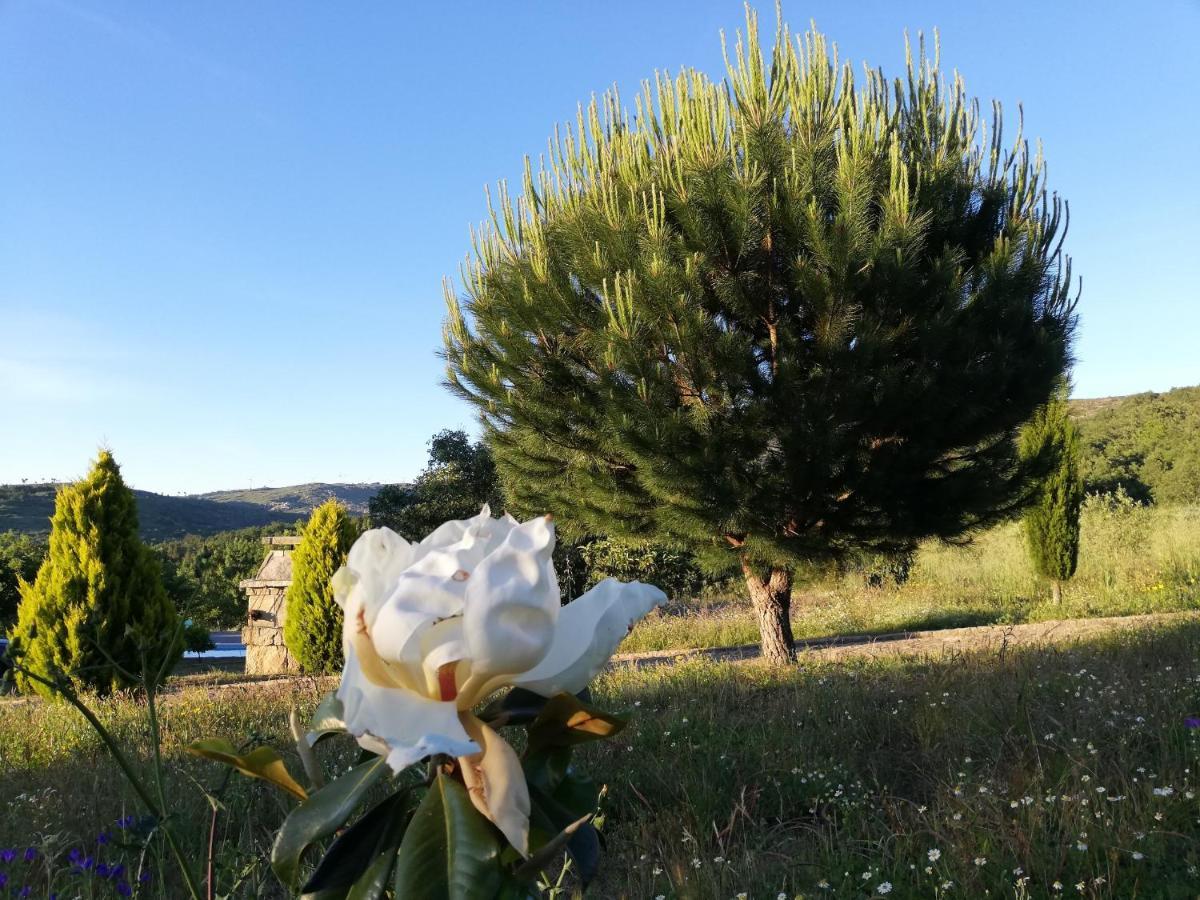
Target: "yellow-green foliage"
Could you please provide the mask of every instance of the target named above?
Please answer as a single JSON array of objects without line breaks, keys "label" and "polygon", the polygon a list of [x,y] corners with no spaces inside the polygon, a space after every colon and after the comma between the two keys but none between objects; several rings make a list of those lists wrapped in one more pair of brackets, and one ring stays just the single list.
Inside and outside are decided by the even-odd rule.
[{"label": "yellow-green foliage", "polygon": [[315,509],[302,534],[302,539],[293,554],[293,576],[286,596],[287,610],[284,632],[286,646],[306,672],[334,672],[342,667],[342,612],[334,600],[331,582],[332,576],[345,561],[350,546],[356,536],[357,526],[339,501],[331,499]]},{"label": "yellow-green foliage", "polygon": [[[137,508],[132,491],[125,485],[110,452],[102,451],[86,479],[62,489],[56,497],[48,554],[32,583],[21,581],[18,621],[12,636],[13,652],[19,666],[44,679],[68,681],[75,690],[103,693],[132,686],[131,674],[141,673],[144,663],[156,669],[182,652],[176,613],[163,588],[158,564],[138,536]],[[50,688],[18,670],[17,683],[21,690],[52,694]]]}]

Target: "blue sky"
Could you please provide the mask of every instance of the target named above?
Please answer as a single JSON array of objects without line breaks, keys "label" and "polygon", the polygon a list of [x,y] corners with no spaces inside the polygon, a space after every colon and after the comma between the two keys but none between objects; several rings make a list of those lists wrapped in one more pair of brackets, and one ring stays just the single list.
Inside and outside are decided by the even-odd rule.
[{"label": "blue sky", "polygon": [[[616,82],[628,96],[654,70],[688,65],[721,74],[719,29],[732,33],[743,21],[738,0],[674,2],[395,4],[252,3],[175,4],[88,0],[0,0],[0,409],[0,482],[78,477],[101,443],[111,446],[133,485],[173,492],[317,481],[408,480],[422,467],[428,435],[443,427],[474,427],[471,411],[440,388],[441,283],[468,251],[468,227],[484,213],[484,185],[519,173],[523,155],[540,153],[555,122],[573,117],[576,103]],[[785,15],[798,30],[812,17],[848,57],[900,73],[904,30],[941,31],[943,64],[961,70],[971,93],[1025,109],[1027,133],[1043,139],[1052,187],[1070,200],[1072,217],[1068,246],[1084,286],[1075,393],[1087,397],[1200,383],[1200,125],[1195,97],[1200,78],[1200,4],[1184,0],[1145,3],[820,2],[785,4]]]}]

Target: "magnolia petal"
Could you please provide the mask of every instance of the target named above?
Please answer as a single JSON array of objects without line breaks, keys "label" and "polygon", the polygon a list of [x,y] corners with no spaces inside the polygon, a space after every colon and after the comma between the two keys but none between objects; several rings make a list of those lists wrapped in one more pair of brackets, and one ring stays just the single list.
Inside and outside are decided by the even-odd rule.
[{"label": "magnolia petal", "polygon": [[499,828],[511,845],[523,855],[528,857],[529,820],[531,805],[527,783],[517,755],[511,746],[496,732],[470,713],[462,713],[462,720],[465,730],[482,749],[477,753],[460,757],[459,762],[469,795],[476,808]]},{"label": "magnolia petal", "polygon": [[370,629],[375,648],[383,659],[417,665],[421,664],[420,640],[424,632],[438,621],[462,614],[465,597],[467,574],[456,554],[439,551],[419,560],[399,575],[389,596],[376,615]]},{"label": "magnolia petal", "polygon": [[364,748],[377,753],[386,746],[388,763],[396,773],[427,756],[438,753],[465,757],[481,750],[464,729],[454,703],[431,700],[404,688],[384,687],[365,676],[353,647],[347,655],[341,683],[337,694],[343,705],[344,719],[348,731],[356,736]]},{"label": "magnolia petal", "polygon": [[341,609],[346,610],[348,599],[353,589],[361,578],[346,566],[341,566],[334,574],[331,579],[331,585],[335,601]]},{"label": "magnolia petal", "polygon": [[453,545],[461,541],[471,528],[483,526],[492,521],[489,506],[484,503],[478,515],[467,519],[447,521],[439,525],[436,529],[421,540],[418,546],[426,549]]},{"label": "magnolia petal", "polygon": [[334,585],[335,599],[344,591],[340,605],[347,608],[351,594],[357,595],[367,623],[373,625],[375,617],[392,590],[395,581],[414,561],[413,546],[392,530],[385,527],[367,530],[355,542],[350,549],[344,569],[348,575],[335,575]]},{"label": "magnolia petal", "polygon": [[667,598],[658,588],[638,582],[622,583],[609,577],[560,610],[551,649],[538,665],[511,681],[515,685],[548,697],[561,692],[578,693],[602,670],[621,641],[637,621]]},{"label": "magnolia petal", "polygon": [[420,562],[422,570],[429,571],[435,570],[425,560],[429,558],[439,561],[437,567],[444,575],[459,571],[472,572],[481,561],[501,544],[516,523],[509,517],[497,519],[490,518],[486,504],[480,515],[468,520],[446,523],[423,542],[414,548],[413,566]]},{"label": "magnolia petal", "polygon": [[550,647],[560,607],[560,596],[552,558],[555,540],[554,525],[545,518],[537,518],[509,530],[502,544],[486,557],[468,579],[463,619],[467,656],[471,663],[470,676],[473,684],[500,675],[512,675],[528,670],[545,656]]}]

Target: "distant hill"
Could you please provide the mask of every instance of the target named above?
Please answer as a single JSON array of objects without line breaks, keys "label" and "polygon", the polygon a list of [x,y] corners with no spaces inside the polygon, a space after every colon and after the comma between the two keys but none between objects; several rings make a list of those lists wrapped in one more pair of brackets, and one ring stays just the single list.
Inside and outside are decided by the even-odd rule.
[{"label": "distant hill", "polygon": [[308,514],[314,507],[332,497],[339,499],[354,516],[367,514],[369,500],[384,486],[379,483],[345,484],[333,483],[310,483],[301,485],[274,488],[268,487],[210,492],[195,496],[201,499],[227,503],[247,503],[268,508],[272,511]]},{"label": "distant hill", "polygon": [[[146,541],[163,541],[191,534],[203,536],[244,528],[291,522],[308,515],[312,508],[330,497],[340,498],[355,515],[365,514],[369,500],[381,485],[316,483],[298,486],[215,492],[196,496],[168,496],[135,489],[142,535]],[[28,533],[48,533],[58,483],[0,485],[0,531],[12,530]]]},{"label": "distant hill", "polygon": [[1200,387],[1184,387],[1161,393],[1148,392],[1129,396],[1076,400],[1071,402],[1072,412],[1080,428],[1084,443],[1085,459],[1084,474],[1090,491],[1111,491],[1121,487],[1139,501],[1169,504],[1200,502]]}]

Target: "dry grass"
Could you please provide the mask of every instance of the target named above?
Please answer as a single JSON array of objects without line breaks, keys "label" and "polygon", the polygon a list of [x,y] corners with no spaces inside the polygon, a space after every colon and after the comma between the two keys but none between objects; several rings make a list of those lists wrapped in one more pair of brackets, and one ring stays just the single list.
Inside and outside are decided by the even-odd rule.
[{"label": "dry grass", "polygon": [[[901,586],[867,587],[860,572],[847,574],[797,589],[793,605],[793,630],[798,638],[889,632],[1200,609],[1200,507],[1149,507],[1091,502],[1084,511],[1079,571],[1067,587],[1063,604],[1054,604],[1030,567],[1018,524],[1011,523],[986,532],[964,547],[931,542],[920,547],[909,580]],[[737,595],[678,605],[645,620],[623,643],[621,651],[632,652],[757,643],[757,626],[745,600]]]},{"label": "dry grass", "polygon": [[[791,669],[699,661],[654,669],[624,669],[602,676],[593,687],[599,705],[634,710],[634,724],[614,741],[585,748],[578,763],[609,785],[606,864],[590,896],[643,898],[820,897],[865,897],[890,884],[892,897],[1041,897],[1063,895],[1093,897],[1193,897],[1200,888],[1195,776],[1200,760],[1200,731],[1187,729],[1184,716],[1200,710],[1199,624],[1189,622],[1154,631],[1132,631],[1066,646],[1005,647],[964,653],[806,661]],[[95,864],[145,865],[153,874],[138,896],[179,897],[152,831],[115,824],[138,809],[94,740],[69,708],[25,703],[6,709],[0,745],[0,848],[40,847],[42,861],[0,865],[13,880],[26,876],[42,895],[114,897],[113,881],[95,875]],[[327,684],[292,680],[222,688],[186,687],[164,701],[164,738],[175,821],[192,855],[203,859],[212,809],[201,787],[220,798],[216,837],[217,893],[235,897],[280,896],[265,863],[272,834],[288,803],[263,785],[236,778],[179,750],[201,735],[270,743],[287,752],[285,713],[293,703],[309,710]],[[101,716],[144,761],[147,750],[142,708],[129,697],[100,702]],[[67,856],[71,848],[94,857],[91,873],[75,873]],[[350,748],[327,747],[331,767],[348,764]],[[53,879],[37,876],[43,860]]]}]

